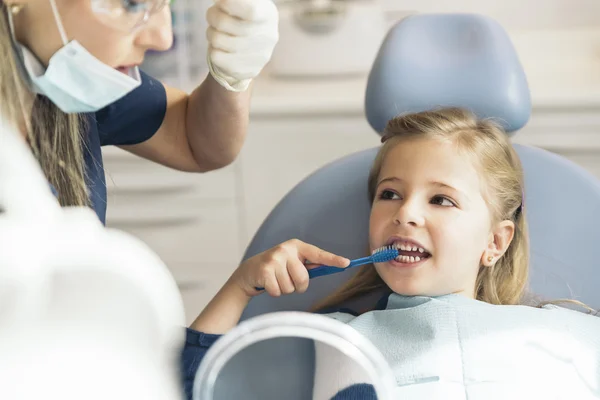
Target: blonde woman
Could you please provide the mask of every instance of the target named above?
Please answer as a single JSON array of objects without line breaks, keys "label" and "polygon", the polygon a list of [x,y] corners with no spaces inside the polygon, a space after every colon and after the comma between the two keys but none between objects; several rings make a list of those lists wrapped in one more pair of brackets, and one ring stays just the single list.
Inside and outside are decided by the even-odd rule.
[{"label": "blonde woman", "polygon": [[[398,383],[398,398],[415,399],[598,398],[597,388],[600,383],[600,319],[581,313],[553,306],[540,308],[522,305],[528,276],[528,238],[524,197],[524,178],[520,161],[505,132],[491,121],[478,119],[463,109],[449,108],[397,117],[387,124],[382,145],[371,169],[368,185],[371,202],[369,244],[370,250],[393,245],[401,252],[395,260],[362,267],[348,282],[317,306],[318,311],[348,324],[369,338],[387,358]],[[188,354],[195,354],[197,366],[211,344],[236,324],[250,299],[259,294],[254,288],[263,287],[272,296],[305,291],[309,283],[307,268],[289,255],[294,246],[305,246],[300,242],[292,241],[251,258],[241,265],[188,330]],[[329,357],[317,357],[314,393],[328,399],[376,398],[371,386],[359,380],[347,387],[336,387],[340,377],[352,376],[351,367]],[[348,311],[344,306],[354,299],[382,292],[381,300],[365,309]]]},{"label": "blonde woman", "polygon": [[[182,171],[205,172],[220,168],[232,162],[238,154],[244,141],[248,124],[251,83],[270,58],[278,39],[278,12],[272,0],[216,0],[207,13],[208,64],[211,73],[190,95],[165,85],[138,70],[147,50],[163,51],[171,48],[173,36],[169,0],[0,0],[0,125],[17,127],[21,137],[36,158],[58,202],[64,206],[91,206],[101,222],[105,222],[107,197],[101,146],[114,145],[153,161]],[[18,175],[26,171],[9,171]]]},{"label": "blonde woman", "polygon": [[218,1],[207,11],[209,49],[208,60],[211,73],[191,95],[169,87],[138,70],[147,50],[163,51],[171,48],[173,36],[169,0],[116,1],[112,0],[2,0],[0,26],[0,108],[2,117],[21,127],[22,135],[37,158],[58,200],[64,205],[90,205],[104,223],[106,211],[106,187],[100,148],[105,145],[116,145],[142,157],[182,171],[205,172],[223,167],[235,159],[244,141],[249,118],[250,84],[270,58],[278,37],[278,16],[276,6],[269,0],[244,0]]}]

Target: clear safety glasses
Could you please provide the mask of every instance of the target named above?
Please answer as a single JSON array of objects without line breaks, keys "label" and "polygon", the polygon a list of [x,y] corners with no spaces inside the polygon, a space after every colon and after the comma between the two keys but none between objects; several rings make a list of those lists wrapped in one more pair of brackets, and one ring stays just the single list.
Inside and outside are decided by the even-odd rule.
[{"label": "clear safety glasses", "polygon": [[90,0],[93,11],[101,22],[109,27],[123,31],[130,32],[134,31],[146,23],[151,16],[160,11],[166,6],[170,4],[172,0]]}]

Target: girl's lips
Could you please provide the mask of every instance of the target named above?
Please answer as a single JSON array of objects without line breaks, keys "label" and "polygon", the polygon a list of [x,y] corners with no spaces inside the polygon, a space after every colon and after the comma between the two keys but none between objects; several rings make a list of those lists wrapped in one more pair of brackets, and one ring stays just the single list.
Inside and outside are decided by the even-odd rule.
[{"label": "girl's lips", "polygon": [[396,268],[409,269],[413,269],[422,265],[426,262],[428,261],[429,257],[425,258],[424,258],[419,261],[410,262],[406,262],[398,261],[398,259],[395,259],[388,262],[390,265]]}]

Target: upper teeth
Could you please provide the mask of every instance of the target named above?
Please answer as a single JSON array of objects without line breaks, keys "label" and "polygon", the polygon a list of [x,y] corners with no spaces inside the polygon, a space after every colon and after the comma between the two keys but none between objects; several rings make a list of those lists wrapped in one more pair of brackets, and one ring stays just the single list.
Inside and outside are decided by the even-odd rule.
[{"label": "upper teeth", "polygon": [[425,250],[422,248],[403,243],[394,243],[394,246],[399,249],[405,251],[418,251],[422,254]]}]

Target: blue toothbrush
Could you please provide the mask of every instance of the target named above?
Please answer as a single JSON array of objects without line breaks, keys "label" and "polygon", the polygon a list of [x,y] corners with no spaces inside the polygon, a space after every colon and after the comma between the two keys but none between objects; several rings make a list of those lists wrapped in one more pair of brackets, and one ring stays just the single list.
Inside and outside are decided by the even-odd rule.
[{"label": "blue toothbrush", "polygon": [[[346,268],[342,268],[331,266],[326,266],[324,265],[308,270],[310,280],[311,279],[317,277],[328,275],[341,272],[353,267],[374,263],[388,262],[399,256],[399,250],[391,246],[386,246],[378,249],[370,256],[352,260]],[[254,288],[259,291],[265,290],[264,288]]]}]

